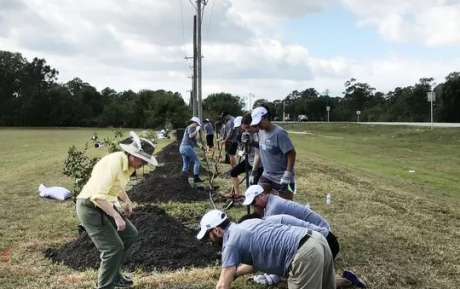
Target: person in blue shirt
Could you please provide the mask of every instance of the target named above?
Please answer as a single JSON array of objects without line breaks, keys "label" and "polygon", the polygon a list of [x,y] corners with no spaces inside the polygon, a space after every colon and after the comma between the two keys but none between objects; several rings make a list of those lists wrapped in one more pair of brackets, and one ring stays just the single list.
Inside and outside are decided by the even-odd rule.
[{"label": "person in blue shirt", "polygon": [[201,120],[197,117],[192,117],[188,125],[185,130],[183,138],[179,148],[179,150],[183,160],[182,174],[186,176],[188,175],[189,165],[192,160],[194,163],[193,173],[194,175],[194,183],[204,182],[199,178],[200,168],[200,162],[198,157],[194,149],[196,145],[198,135],[201,128]]},{"label": "person in blue shirt", "polygon": [[[264,218],[265,221],[275,223],[291,226],[301,227],[314,230],[318,232],[322,235],[326,237],[329,233],[329,229],[312,224],[291,216],[289,215],[282,214],[278,215],[272,215]],[[357,276],[357,275],[350,271],[344,271],[341,276],[336,276],[335,279],[337,288],[344,288],[354,286],[361,288],[367,287],[366,286],[365,282]],[[267,285],[272,285],[277,283],[281,280],[277,275],[264,273],[254,276],[253,279],[256,283]],[[242,217],[237,223],[241,223],[247,220],[255,218],[262,218],[256,213],[251,213],[253,214],[248,214]],[[333,249],[330,243],[329,245],[330,249]]]},{"label": "person in blue shirt", "polygon": [[252,185],[246,190],[243,205],[251,205],[255,208],[257,208],[256,212],[260,215],[264,216],[265,218],[271,216],[284,214],[289,215],[319,227],[326,228],[329,233],[325,236],[330,246],[334,260],[340,249],[338,241],[335,235],[330,230],[330,226],[327,220],[314,211],[300,204],[293,201],[287,200],[275,195],[265,193],[263,187],[259,185]]},{"label": "person in blue shirt", "polygon": [[240,224],[233,223],[228,218],[226,214],[218,210],[212,210],[205,214],[200,221],[200,231],[197,236],[198,240],[205,238],[222,246],[222,267],[220,277],[216,287],[220,289],[230,289],[233,281],[240,276],[260,271],[281,276],[287,279],[289,289],[305,289],[309,288],[320,289],[335,289],[334,265],[331,253],[325,239],[320,233],[304,228],[279,224],[257,219],[248,220]]}]

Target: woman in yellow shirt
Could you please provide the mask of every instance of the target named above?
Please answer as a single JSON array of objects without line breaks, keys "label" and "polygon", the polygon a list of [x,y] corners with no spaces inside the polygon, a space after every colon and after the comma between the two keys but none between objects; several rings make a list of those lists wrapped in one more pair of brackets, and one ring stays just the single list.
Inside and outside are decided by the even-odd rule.
[{"label": "woman in yellow shirt", "polygon": [[[114,152],[102,158],[94,167],[90,178],[77,197],[76,210],[78,218],[100,253],[101,261],[98,274],[98,282],[95,288],[106,289],[117,287],[127,287],[134,285],[132,281],[122,276],[120,267],[129,256],[130,250],[137,238],[139,232],[128,219],[132,212],[132,204],[124,188],[135,170],[148,163],[155,166],[158,164],[153,154],[155,147],[150,141],[138,137],[134,132],[130,132],[131,137],[119,143],[124,152]],[[120,206],[118,198],[125,203],[123,216],[119,210]]]}]

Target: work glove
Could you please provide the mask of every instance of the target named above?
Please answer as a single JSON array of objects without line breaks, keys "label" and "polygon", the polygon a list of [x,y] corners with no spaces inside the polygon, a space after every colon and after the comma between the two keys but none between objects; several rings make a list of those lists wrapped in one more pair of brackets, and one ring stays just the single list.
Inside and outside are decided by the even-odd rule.
[{"label": "work glove", "polygon": [[254,183],[255,178],[257,175],[257,171],[252,171],[250,176],[249,177],[249,185],[253,185]]},{"label": "work glove", "polygon": [[274,274],[259,274],[261,275],[256,275],[252,277],[249,278],[249,281],[252,281],[259,284],[268,285],[274,285],[280,282],[281,278],[278,276]]},{"label": "work glove", "polygon": [[286,170],[283,175],[280,182],[281,185],[287,185],[293,183],[294,177],[294,173]]}]

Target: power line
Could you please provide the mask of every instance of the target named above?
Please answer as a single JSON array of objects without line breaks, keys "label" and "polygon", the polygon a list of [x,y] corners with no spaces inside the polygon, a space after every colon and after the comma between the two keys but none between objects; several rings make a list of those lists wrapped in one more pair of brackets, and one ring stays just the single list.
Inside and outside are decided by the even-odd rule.
[{"label": "power line", "polygon": [[184,58],[187,64],[191,70],[193,69],[189,62],[188,58],[186,56],[186,47],[184,27],[183,12],[183,0],[179,0],[180,4],[181,22],[182,33],[183,43]]},{"label": "power line", "polygon": [[[208,26],[206,36],[206,40],[208,40],[210,28],[211,26],[212,15],[213,16],[214,5],[216,1],[217,0],[213,0],[215,1],[212,1],[212,3],[210,15],[208,23]],[[204,16],[204,11],[203,14]],[[208,0],[210,1],[212,0]]]}]

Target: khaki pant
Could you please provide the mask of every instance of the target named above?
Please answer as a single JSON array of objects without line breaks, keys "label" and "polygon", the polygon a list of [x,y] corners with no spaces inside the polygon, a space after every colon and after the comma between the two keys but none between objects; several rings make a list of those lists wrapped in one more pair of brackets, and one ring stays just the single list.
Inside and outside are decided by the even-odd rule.
[{"label": "khaki pant", "polygon": [[138,236],[138,231],[128,219],[124,218],[127,227],[122,231],[118,231],[114,219],[110,217],[99,208],[94,205],[89,199],[77,199],[76,210],[78,218],[96,247],[100,253],[101,262],[98,274],[98,284],[97,288],[102,289],[110,289],[114,288],[113,282],[118,278],[121,271],[121,266],[130,256],[131,248]]},{"label": "khaki pant", "polygon": [[325,238],[320,233],[313,231],[312,237],[309,238],[298,250],[291,264],[291,269],[289,273],[288,284],[288,289],[335,289],[335,279],[334,264],[331,251]]}]

